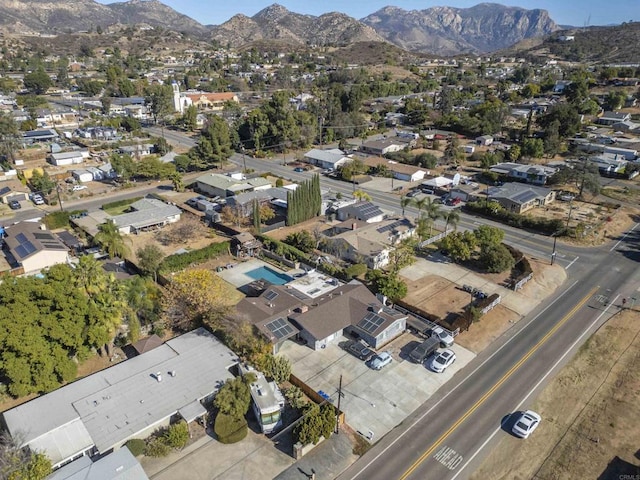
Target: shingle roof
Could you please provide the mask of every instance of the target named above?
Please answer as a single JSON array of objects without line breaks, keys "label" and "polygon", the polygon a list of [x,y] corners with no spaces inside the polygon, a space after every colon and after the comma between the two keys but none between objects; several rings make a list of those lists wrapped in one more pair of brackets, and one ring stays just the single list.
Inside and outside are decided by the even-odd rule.
[{"label": "shingle roof", "polygon": [[19,262],[39,252],[49,250],[59,251],[62,250],[67,251],[67,248],[52,232],[41,229],[39,224],[30,222],[21,222],[6,229],[5,234],[6,234],[5,243],[13,256]]}]

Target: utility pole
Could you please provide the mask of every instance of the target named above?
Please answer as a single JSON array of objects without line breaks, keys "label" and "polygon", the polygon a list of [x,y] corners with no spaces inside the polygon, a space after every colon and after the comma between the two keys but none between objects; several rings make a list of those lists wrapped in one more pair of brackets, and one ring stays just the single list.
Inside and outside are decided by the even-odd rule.
[{"label": "utility pole", "polygon": [[344,395],[342,391],[342,380],[343,376],[341,374],[340,377],[338,392],[338,402],[336,414],[336,424],[335,433],[338,434],[339,432],[339,419],[340,411],[341,399]]},{"label": "utility pole", "polygon": [[56,186],[57,198],[61,213],[62,212],[64,211],[60,195],[60,186],[56,181]]},{"label": "utility pole", "polygon": [[241,145],[242,156],[243,160],[243,165],[244,173],[248,172],[247,171],[246,164],[246,156],[245,149],[244,145]]},{"label": "utility pole", "polygon": [[551,265],[553,265],[555,261],[556,253],[556,248],[557,236],[558,232],[557,232],[553,234],[554,239],[553,246],[553,250],[551,256]]}]

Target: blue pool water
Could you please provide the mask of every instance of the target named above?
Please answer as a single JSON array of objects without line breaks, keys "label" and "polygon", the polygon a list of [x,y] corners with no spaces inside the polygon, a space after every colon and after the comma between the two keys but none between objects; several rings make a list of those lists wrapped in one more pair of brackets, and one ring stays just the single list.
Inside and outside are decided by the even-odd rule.
[{"label": "blue pool water", "polygon": [[255,280],[259,279],[263,279],[268,281],[276,285],[282,285],[287,283],[292,280],[292,277],[282,273],[277,272],[265,266],[262,266],[246,272],[245,273],[246,275]]}]

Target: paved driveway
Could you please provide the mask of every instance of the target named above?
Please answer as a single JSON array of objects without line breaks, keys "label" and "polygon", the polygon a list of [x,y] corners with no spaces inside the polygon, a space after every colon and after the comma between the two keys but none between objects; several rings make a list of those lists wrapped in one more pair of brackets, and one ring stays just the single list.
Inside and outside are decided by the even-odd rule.
[{"label": "paved driveway", "polygon": [[293,342],[286,342],[280,352],[291,360],[293,373],[317,391],[322,390],[330,395],[337,406],[338,388],[341,374],[344,397],[341,400],[341,409],[345,412],[347,423],[355,430],[375,441],[399,424],[424,402],[459,370],[474,358],[475,354],[456,344],[451,348],[456,352],[457,360],[444,374],[437,374],[429,371],[425,366],[412,363],[406,357],[412,346],[417,345],[420,339],[406,332],[384,349],[392,352],[393,362],[379,371],[371,370],[360,360],[342,350],[338,344],[348,339],[342,338],[338,343],[330,343],[325,349],[314,351],[307,347]]}]

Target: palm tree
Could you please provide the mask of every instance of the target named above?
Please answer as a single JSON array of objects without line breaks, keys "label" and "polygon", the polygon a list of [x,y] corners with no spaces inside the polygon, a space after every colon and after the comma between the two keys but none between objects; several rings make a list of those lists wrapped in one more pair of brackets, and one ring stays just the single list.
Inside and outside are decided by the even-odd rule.
[{"label": "palm tree", "polygon": [[359,202],[364,201],[371,201],[371,196],[366,192],[360,189],[359,189],[354,192],[353,193],[354,198],[356,198]]},{"label": "palm tree", "polygon": [[450,211],[444,214],[443,217],[446,223],[445,224],[445,234],[447,233],[448,225],[452,225],[455,231],[457,229],[457,225],[460,221],[460,217],[459,213],[455,210],[450,210]]},{"label": "palm tree", "polygon": [[416,198],[412,199],[412,202],[414,206],[418,209],[419,213],[419,217],[423,216],[422,215],[422,211],[425,207],[428,199],[429,200],[431,199],[428,197],[423,197],[421,198]]},{"label": "palm tree", "polygon": [[430,236],[432,233],[433,222],[442,216],[442,213],[438,204],[435,203],[430,197],[426,197],[424,207],[426,215],[429,219],[430,223]]},{"label": "palm tree", "polygon": [[402,209],[402,215],[404,218],[405,214],[405,211],[406,207],[410,206],[413,202],[412,198],[406,196],[402,196],[400,200],[400,205]]},{"label": "palm tree", "polygon": [[94,237],[94,240],[103,248],[104,248],[111,258],[117,257],[124,258],[130,254],[129,248],[124,238],[113,221],[109,220],[98,227],[99,231]]}]

